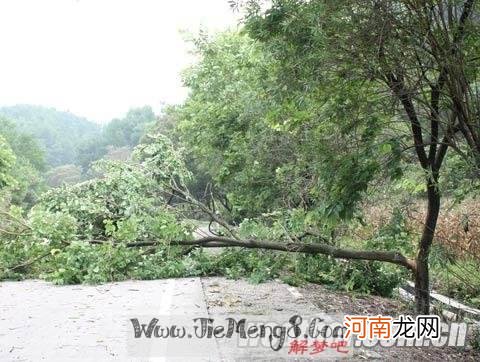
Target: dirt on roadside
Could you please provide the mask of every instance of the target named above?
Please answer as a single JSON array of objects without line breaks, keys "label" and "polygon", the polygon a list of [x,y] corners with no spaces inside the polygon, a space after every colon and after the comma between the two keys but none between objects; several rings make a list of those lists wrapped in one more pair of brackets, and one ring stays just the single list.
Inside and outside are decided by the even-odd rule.
[{"label": "dirt on roadside", "polygon": [[[300,312],[306,315],[317,313],[335,316],[342,316],[346,314],[376,316],[374,315],[395,316],[402,314],[413,315],[413,306],[399,299],[343,292],[329,289],[325,286],[310,283],[294,289],[279,281],[271,281],[259,284],[253,284],[244,279],[232,280],[221,277],[202,278],[202,282],[209,313],[216,314],[238,313],[268,315],[275,313],[295,314]],[[480,361],[480,352],[469,346],[465,347],[396,347],[388,348],[377,346],[371,349],[365,348],[355,351],[353,360],[368,360],[372,359],[409,361],[413,360],[448,361]]]},{"label": "dirt on roadside", "polygon": [[[335,313],[365,315],[380,315],[397,316],[401,314],[413,314],[413,306],[398,299],[367,295],[357,295],[353,293],[334,291],[322,285],[308,284],[298,288],[300,292],[309,301],[322,311],[328,313]],[[403,347],[385,348],[378,346],[372,349],[380,355],[382,360],[394,360],[407,361],[418,360],[441,361],[480,361],[480,350],[474,350],[471,346],[463,347]]]}]

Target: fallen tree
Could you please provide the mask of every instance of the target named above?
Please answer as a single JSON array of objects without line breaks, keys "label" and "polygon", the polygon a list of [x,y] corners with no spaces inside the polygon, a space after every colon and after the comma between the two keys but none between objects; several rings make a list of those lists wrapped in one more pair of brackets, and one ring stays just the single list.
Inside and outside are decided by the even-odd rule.
[{"label": "fallen tree", "polygon": [[[415,260],[406,257],[400,253],[388,251],[366,250],[344,249],[335,247],[330,245],[313,243],[285,242],[287,243],[251,239],[245,240],[216,236],[210,236],[192,240],[174,240],[169,242],[170,245],[206,247],[239,247],[253,249],[263,249],[297,253],[316,254],[326,255],[334,258],[386,262],[402,266],[410,270],[415,271]],[[164,242],[146,241],[141,242],[127,243],[126,248],[166,245]],[[102,244],[106,241],[96,240],[92,240],[88,243],[95,244]]]},{"label": "fallen tree", "polygon": [[[108,256],[112,250],[108,247],[143,248],[138,255],[153,253],[162,246],[185,246],[189,248],[176,255],[184,255],[197,247],[237,247],[249,249],[261,249],[315,255],[325,255],[338,259],[375,261],[398,265],[410,271],[415,276],[426,271],[418,263],[418,259],[410,258],[397,251],[379,250],[362,250],[343,248],[335,245],[317,232],[308,229],[298,236],[285,230],[280,237],[255,238],[239,236],[235,227],[224,219],[225,210],[217,210],[213,199],[207,204],[199,201],[191,195],[184,180],[188,176],[177,156],[171,143],[164,136],[152,140],[150,144],[142,145],[143,156],[138,164],[124,165],[108,164],[103,177],[79,185],[51,191],[37,207],[24,220],[18,217],[18,226],[7,233],[10,240],[18,240],[18,249],[23,251],[26,244],[36,243],[29,258],[23,258],[20,263],[9,263],[7,269],[18,272],[60,254],[65,250],[72,247],[65,257],[56,262],[59,273],[63,274],[63,262],[77,258],[78,252],[93,255],[84,246],[91,244],[103,246],[98,248],[101,253],[91,259],[85,258],[86,265],[79,261],[77,269],[89,268],[93,258],[97,266],[91,269],[94,275],[102,259],[97,256]],[[201,212],[220,227],[223,236],[207,236],[192,241],[187,230],[179,225],[181,221],[187,219],[194,212]],[[121,253],[118,261],[122,266],[142,259],[124,260]],[[67,282],[81,282],[74,276]],[[309,243],[302,241],[308,237]],[[159,264],[149,264],[155,268]],[[90,283],[99,279],[89,279]],[[163,223],[160,228],[159,221]]]}]

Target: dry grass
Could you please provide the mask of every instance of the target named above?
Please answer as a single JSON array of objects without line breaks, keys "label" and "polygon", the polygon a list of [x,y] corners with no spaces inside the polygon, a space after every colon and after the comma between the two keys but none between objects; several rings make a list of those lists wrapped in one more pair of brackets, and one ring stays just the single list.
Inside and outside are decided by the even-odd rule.
[{"label": "dry grass", "polygon": [[[436,231],[436,242],[448,249],[458,256],[480,256],[480,200],[468,200],[456,205],[451,200],[444,200],[442,210],[440,214]],[[364,205],[365,219],[367,226],[357,231],[356,235],[363,238],[371,236],[377,230],[389,222],[393,211],[393,205],[381,202],[381,207],[378,203],[375,205]],[[407,227],[412,234],[420,237],[421,231],[423,227],[426,209],[426,203],[421,200],[417,200],[404,207],[404,211],[407,216]]]}]

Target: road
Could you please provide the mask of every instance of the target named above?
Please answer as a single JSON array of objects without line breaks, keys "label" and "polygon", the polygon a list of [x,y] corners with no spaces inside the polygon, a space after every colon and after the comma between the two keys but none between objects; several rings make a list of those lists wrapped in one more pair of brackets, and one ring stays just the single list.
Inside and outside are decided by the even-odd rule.
[{"label": "road", "polygon": [[[233,339],[214,339],[168,340],[168,352],[164,348],[165,340],[143,337],[135,340],[132,319],[136,318],[141,323],[147,324],[155,317],[166,323],[192,323],[192,318],[207,317],[222,321],[227,317],[242,315],[253,320],[286,322],[295,314],[305,315],[320,314],[317,308],[294,289],[278,281],[259,284],[252,284],[243,280],[228,280],[224,278],[186,278],[149,281],[127,281],[94,286],[79,285],[69,286],[56,286],[43,281],[33,280],[18,282],[0,282],[0,361],[150,361],[173,360],[185,361],[202,360],[252,360],[257,357],[266,360],[279,360],[279,353],[266,346],[252,347],[239,346]],[[330,352],[325,350],[324,357]]]}]

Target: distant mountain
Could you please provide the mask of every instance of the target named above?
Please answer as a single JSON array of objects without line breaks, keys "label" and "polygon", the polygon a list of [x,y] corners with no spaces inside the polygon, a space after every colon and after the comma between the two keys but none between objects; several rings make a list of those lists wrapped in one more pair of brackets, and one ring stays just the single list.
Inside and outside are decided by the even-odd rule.
[{"label": "distant mountain", "polygon": [[53,167],[75,163],[76,152],[79,145],[83,144],[84,142],[101,136],[101,126],[68,112],[57,111],[56,109],[39,106],[29,105],[17,105],[7,107],[0,107],[0,117],[6,118],[15,123],[18,129],[35,137],[46,151],[46,160],[49,165]]}]

